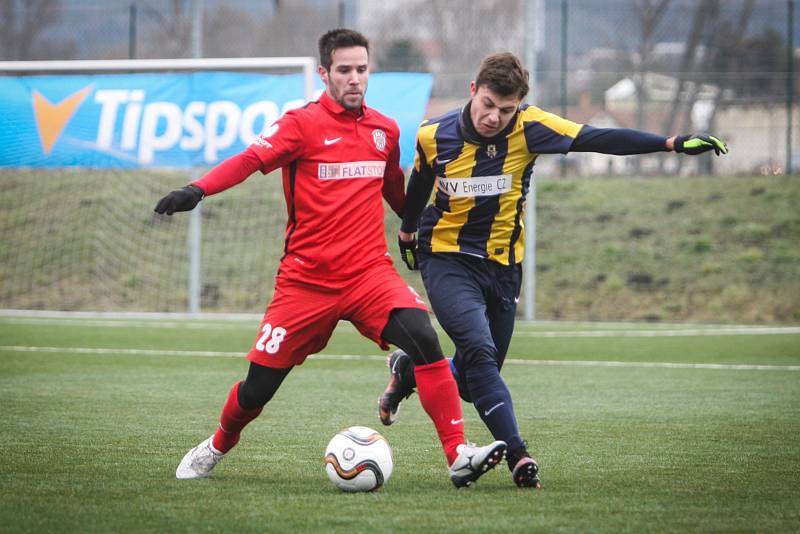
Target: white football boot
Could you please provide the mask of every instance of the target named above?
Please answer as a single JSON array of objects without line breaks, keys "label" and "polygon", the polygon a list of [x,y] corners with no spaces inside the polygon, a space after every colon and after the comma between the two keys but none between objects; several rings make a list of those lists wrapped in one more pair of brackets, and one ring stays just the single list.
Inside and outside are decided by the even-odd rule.
[{"label": "white football boot", "polygon": [[181,461],[176,471],[176,479],[184,480],[208,477],[212,469],[224,458],[225,454],[215,449],[212,444],[213,435],[196,446],[187,452]]},{"label": "white football boot", "polygon": [[485,473],[501,462],[505,454],[507,445],[504,441],[495,441],[483,448],[471,443],[459,445],[457,449],[458,456],[449,468],[450,479],[457,488],[469,486]]}]

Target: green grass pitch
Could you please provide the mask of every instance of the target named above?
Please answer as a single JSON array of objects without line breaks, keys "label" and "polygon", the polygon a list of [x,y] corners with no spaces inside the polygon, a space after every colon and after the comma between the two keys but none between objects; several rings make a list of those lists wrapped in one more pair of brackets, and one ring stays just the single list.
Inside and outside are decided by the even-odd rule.
[{"label": "green grass pitch", "polygon": [[[3,408],[0,491],[0,530],[7,532],[673,532],[797,532],[800,528],[800,333],[795,329],[769,334],[718,331],[695,326],[519,323],[503,374],[513,394],[521,431],[541,463],[542,491],[517,490],[504,464],[482,478],[472,489],[455,490],[447,479],[445,461],[432,428],[415,395],[405,402],[397,424],[384,429],[377,419],[376,401],[388,377],[380,350],[343,323],[324,352],[293,371],[263,414],[244,431],[242,441],[207,480],[177,481],[173,472],[184,452],[212,433],[228,389],[247,369],[242,355],[256,336],[257,321],[34,318],[0,316],[0,404]],[[342,494],[327,481],[322,457],[326,443],[341,427],[363,424],[381,430],[393,448],[396,470],[384,488],[371,494]],[[472,407],[464,404],[468,437],[481,444],[491,439]],[[696,335],[679,335],[683,329],[700,330]]]}]

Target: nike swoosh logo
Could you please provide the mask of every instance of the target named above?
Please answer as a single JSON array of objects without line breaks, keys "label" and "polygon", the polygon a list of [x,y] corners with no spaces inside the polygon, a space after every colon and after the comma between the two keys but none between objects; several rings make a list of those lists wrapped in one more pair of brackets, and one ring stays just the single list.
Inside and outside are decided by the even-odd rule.
[{"label": "nike swoosh logo", "polygon": [[495,410],[501,406],[502,406],[506,403],[503,402],[500,402],[500,403],[494,406],[488,410],[484,412],[484,415],[487,416],[489,415]]},{"label": "nike swoosh logo", "polygon": [[436,164],[443,165],[448,163],[453,160],[451,159],[441,159],[437,158],[436,160]]},{"label": "nike swoosh logo", "polygon": [[330,140],[326,138],[324,139],[324,143],[326,146],[331,145],[336,143],[342,139],[342,137],[336,137],[338,138],[330,139]]},{"label": "nike swoosh logo", "polygon": [[456,419],[451,419],[450,423],[453,425],[457,425],[458,424],[463,423],[464,419],[462,417],[461,419],[455,420]]},{"label": "nike swoosh logo", "polygon": [[515,303],[519,303],[519,297],[515,297],[514,300]]}]

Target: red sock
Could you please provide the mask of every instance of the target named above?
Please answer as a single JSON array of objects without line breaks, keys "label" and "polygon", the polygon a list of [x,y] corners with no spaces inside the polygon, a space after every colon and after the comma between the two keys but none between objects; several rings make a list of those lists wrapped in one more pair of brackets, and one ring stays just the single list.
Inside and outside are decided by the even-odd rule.
[{"label": "red sock", "polygon": [[220,424],[213,437],[212,443],[213,447],[223,453],[227,453],[231,449],[237,444],[240,438],[240,433],[243,428],[260,414],[263,408],[248,410],[243,409],[239,404],[238,399],[238,390],[241,382],[236,382],[230,392],[228,398],[223,408],[220,420]]},{"label": "red sock", "polygon": [[456,448],[461,444],[465,443],[463,415],[457,386],[451,372],[449,364],[446,358],[431,364],[415,366],[415,373],[420,401],[425,411],[433,421],[447,457],[448,465],[451,465],[457,456]]}]

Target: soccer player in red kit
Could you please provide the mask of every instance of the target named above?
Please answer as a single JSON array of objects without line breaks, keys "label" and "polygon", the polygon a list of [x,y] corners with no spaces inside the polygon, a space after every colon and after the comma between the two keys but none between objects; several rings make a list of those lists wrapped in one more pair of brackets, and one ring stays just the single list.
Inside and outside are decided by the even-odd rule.
[{"label": "soccer player in red kit", "polygon": [[400,217],[405,204],[404,175],[399,166],[399,129],[395,121],[364,105],[369,72],[368,40],[358,32],[341,28],[324,34],[319,40],[320,64],[319,73],[326,88],[319,100],[285,114],[243,152],[221,163],[200,179],[161,198],[154,211],[164,214],[192,210],[201,199],[239,184],[257,170],[266,174],[280,167],[288,213],[284,252],[277,275],[273,299],[267,309],[256,340],[247,357],[251,361],[246,379],[234,384],[224,405],[216,433],[185,454],[176,471],[177,479],[205,478],[239,440],[242,429],[259,415],[293,367],[302,364],[308,355],[323,350],[339,320],[349,320],[365,336],[387,350],[392,343],[414,358],[420,403],[435,425],[448,462],[450,478],[456,487],[468,486],[502,459],[507,444],[500,440],[483,447],[466,443],[459,393],[422,300],[399,276],[388,254],[384,234],[382,196]]}]

